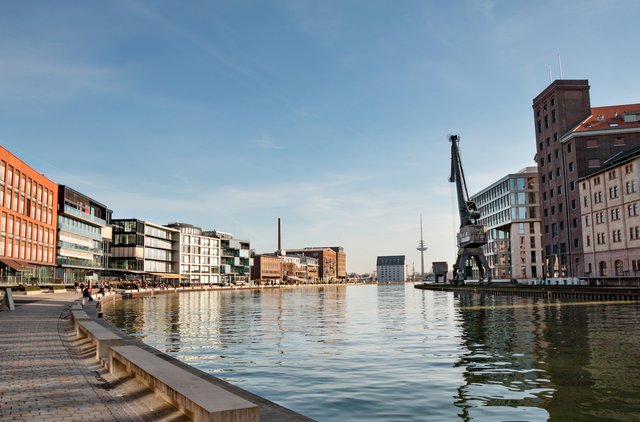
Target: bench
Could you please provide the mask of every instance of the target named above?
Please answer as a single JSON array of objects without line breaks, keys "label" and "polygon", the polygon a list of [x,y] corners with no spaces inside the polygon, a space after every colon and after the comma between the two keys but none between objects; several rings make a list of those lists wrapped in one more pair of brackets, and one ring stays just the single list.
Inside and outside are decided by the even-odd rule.
[{"label": "bench", "polygon": [[72,309],[71,314],[76,334],[76,338],[82,336],[82,332],[80,331],[79,322],[81,320],[86,321],[90,321],[91,319],[86,313],[86,312],[82,310]]},{"label": "bench", "polygon": [[96,358],[100,363],[105,362],[109,365],[109,347],[113,346],[122,345],[124,340],[114,332],[92,320],[77,319],[77,333],[81,336],[87,336],[96,346]]},{"label": "bench", "polygon": [[259,411],[258,406],[209,381],[199,377],[169,361],[163,359],[152,353],[137,346],[112,346],[110,356],[110,372],[115,375],[133,375],[138,380],[194,421],[213,421],[226,422],[259,421]]}]

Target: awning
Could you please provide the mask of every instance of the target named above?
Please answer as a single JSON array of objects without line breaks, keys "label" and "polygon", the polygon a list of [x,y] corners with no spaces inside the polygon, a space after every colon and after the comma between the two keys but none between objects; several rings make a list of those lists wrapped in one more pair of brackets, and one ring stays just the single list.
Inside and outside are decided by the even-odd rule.
[{"label": "awning", "polygon": [[34,266],[24,261],[15,260],[6,258],[0,258],[0,262],[1,262],[8,266],[17,271],[25,271],[30,269]]},{"label": "awning", "polygon": [[186,276],[182,276],[178,274],[168,273],[147,273],[150,275],[155,276],[161,278],[174,279],[178,279],[187,278]]}]

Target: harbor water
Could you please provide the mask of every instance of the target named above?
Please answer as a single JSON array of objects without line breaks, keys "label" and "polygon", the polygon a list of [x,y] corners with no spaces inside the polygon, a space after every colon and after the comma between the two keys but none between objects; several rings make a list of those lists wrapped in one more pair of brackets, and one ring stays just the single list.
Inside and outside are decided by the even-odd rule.
[{"label": "harbor water", "polygon": [[174,357],[261,396],[319,421],[548,421],[640,421],[640,303],[568,301],[419,290],[408,284],[392,285],[336,286],[250,290],[191,292],[150,296],[119,301],[105,310],[105,317],[125,332]]}]

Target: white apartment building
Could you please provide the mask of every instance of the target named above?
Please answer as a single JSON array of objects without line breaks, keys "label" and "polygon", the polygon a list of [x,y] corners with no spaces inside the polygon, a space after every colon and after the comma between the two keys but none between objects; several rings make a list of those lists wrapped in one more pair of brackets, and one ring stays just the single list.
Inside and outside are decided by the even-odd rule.
[{"label": "white apartment building", "polygon": [[179,223],[171,223],[166,226],[180,231],[179,261],[179,274],[189,280],[190,283],[205,284],[220,284],[220,239],[212,236],[203,235],[202,229],[189,224]]}]

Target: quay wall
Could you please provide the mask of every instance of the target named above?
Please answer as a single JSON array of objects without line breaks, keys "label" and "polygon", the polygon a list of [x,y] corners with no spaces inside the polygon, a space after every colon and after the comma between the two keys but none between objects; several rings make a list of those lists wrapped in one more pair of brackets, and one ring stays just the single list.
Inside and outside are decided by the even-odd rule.
[{"label": "quay wall", "polygon": [[554,299],[564,299],[598,301],[640,301],[640,288],[634,287],[620,287],[594,288],[583,286],[503,286],[481,285],[445,285],[423,284],[416,284],[414,287],[418,289],[438,291],[465,292],[469,292],[481,294],[488,294],[500,296],[511,296],[534,297]]}]

